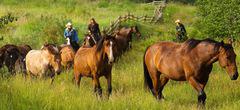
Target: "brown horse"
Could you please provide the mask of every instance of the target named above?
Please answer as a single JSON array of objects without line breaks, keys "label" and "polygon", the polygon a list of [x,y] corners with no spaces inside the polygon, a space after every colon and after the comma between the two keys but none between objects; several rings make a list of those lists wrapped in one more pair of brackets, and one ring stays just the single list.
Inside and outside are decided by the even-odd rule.
[{"label": "brown horse", "polygon": [[93,80],[94,88],[94,92],[97,92],[101,97],[102,91],[99,80],[100,77],[104,75],[107,80],[108,86],[108,95],[110,95],[112,90],[111,81],[111,74],[112,64],[114,60],[113,51],[112,49],[114,45],[114,38],[112,37],[106,36],[108,37],[103,37],[98,43],[97,45],[96,45],[91,48],[85,48],[81,47],[77,52],[74,59],[74,73],[75,81],[78,86],[80,86],[81,77],[85,76],[87,77],[91,77]]},{"label": "brown horse", "polygon": [[60,48],[61,64],[63,67],[63,68],[68,69],[70,69],[72,67],[74,59],[75,53],[75,52],[71,46],[69,45],[61,45]]},{"label": "brown horse", "polygon": [[84,40],[83,47],[93,47],[96,43],[97,45],[97,42],[92,35],[88,34],[86,34]]},{"label": "brown horse", "polygon": [[128,27],[124,27],[120,29],[115,32],[116,45],[117,51],[115,52],[115,56],[118,57],[129,48],[131,48],[132,36],[135,32],[137,38],[140,38],[141,36],[141,34],[137,26],[133,26],[129,28]]},{"label": "brown horse", "polygon": [[[43,76],[47,76],[50,75],[51,79],[52,77],[52,82],[53,82],[55,74],[60,74],[61,70],[61,62],[60,53],[58,49],[55,45],[51,44],[46,44],[40,49],[42,50],[33,50],[29,51],[27,55],[26,56],[26,66],[27,72],[29,76],[39,76],[41,79]],[[47,74],[47,73],[49,69],[51,73],[49,74]]]},{"label": "brown horse", "polygon": [[232,80],[236,80],[238,77],[238,73],[236,63],[236,55],[233,48],[231,44],[226,44],[222,42],[218,42],[210,39],[200,40],[190,39],[181,44],[170,42],[163,42],[157,43],[147,48],[144,57],[144,72],[145,86],[150,89],[154,96],[158,99],[163,98],[162,91],[164,87],[170,79],[177,81],[188,81],[192,86],[198,93],[198,102],[200,106],[205,104],[206,95],[204,91],[204,88],[207,83],[214,62],[219,61],[220,66],[226,69],[229,75]]},{"label": "brown horse", "polygon": [[19,50],[21,54],[18,58],[15,63],[15,71],[18,72],[24,72],[22,73],[26,74],[26,65],[25,58],[27,54],[31,49],[32,51],[32,48],[28,45],[20,45],[19,47],[18,45],[18,50]]}]

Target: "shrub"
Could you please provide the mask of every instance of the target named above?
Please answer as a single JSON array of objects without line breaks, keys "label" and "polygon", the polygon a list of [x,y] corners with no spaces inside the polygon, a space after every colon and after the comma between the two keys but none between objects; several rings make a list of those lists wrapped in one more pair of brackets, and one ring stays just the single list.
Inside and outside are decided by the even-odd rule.
[{"label": "shrub", "polygon": [[220,38],[227,37],[238,38],[236,37],[240,35],[240,9],[239,5],[240,1],[238,0],[199,0],[197,1],[198,11],[198,15],[200,16],[200,20],[198,28],[204,33],[208,36],[213,38],[216,37]]}]

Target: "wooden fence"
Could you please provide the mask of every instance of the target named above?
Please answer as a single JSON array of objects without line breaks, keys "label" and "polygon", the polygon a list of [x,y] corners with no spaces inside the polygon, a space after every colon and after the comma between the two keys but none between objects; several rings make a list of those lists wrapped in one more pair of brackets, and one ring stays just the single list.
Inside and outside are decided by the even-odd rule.
[{"label": "wooden fence", "polygon": [[131,13],[127,13],[126,15],[120,16],[114,21],[110,23],[110,26],[104,29],[107,34],[112,34],[114,31],[115,30],[121,25],[121,23],[128,21],[136,21],[150,23],[154,23],[154,24],[158,23],[162,20],[163,16],[163,11],[166,6],[166,0],[162,0],[164,1],[154,1],[150,3],[147,4],[150,4],[157,5],[156,10],[155,8],[154,14],[153,16],[149,16],[145,15],[141,16],[137,16]]}]

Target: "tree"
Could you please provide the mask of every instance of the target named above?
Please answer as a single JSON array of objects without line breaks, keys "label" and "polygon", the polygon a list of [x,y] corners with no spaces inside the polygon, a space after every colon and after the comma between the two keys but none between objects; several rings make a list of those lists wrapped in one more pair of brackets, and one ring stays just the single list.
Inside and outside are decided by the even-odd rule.
[{"label": "tree", "polygon": [[210,37],[230,37],[236,39],[239,35],[240,37],[240,0],[199,0],[197,1],[198,13],[200,17],[199,24],[199,28],[202,32]]}]

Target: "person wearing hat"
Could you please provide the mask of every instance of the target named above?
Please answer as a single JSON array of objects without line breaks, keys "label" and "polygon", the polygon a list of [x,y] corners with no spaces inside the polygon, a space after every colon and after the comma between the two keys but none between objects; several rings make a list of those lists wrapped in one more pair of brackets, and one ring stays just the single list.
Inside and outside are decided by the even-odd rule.
[{"label": "person wearing hat", "polygon": [[178,18],[175,22],[176,24],[176,29],[177,33],[175,34],[178,36],[176,36],[179,41],[186,40],[187,39],[187,35],[186,30],[184,26]]},{"label": "person wearing hat", "polygon": [[66,38],[70,43],[70,44],[75,51],[77,51],[79,48],[78,40],[79,42],[77,31],[75,30],[70,22],[69,21],[66,25],[66,28],[64,32],[64,38]]},{"label": "person wearing hat", "polygon": [[92,19],[91,17],[90,22],[88,26],[88,29],[90,33],[94,38],[97,43],[101,38],[101,33],[99,28],[99,24],[98,24],[93,17]]}]

